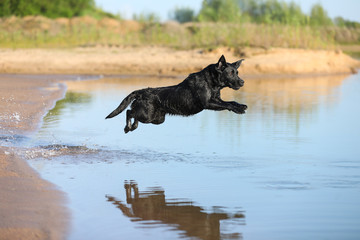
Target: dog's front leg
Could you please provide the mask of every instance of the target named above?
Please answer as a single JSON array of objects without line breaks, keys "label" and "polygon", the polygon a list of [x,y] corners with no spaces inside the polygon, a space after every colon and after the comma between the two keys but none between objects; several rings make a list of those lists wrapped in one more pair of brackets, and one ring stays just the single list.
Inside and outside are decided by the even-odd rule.
[{"label": "dog's front leg", "polygon": [[243,114],[247,108],[247,106],[236,102],[229,102],[223,101],[220,99],[213,99],[208,102],[206,109],[215,110],[219,111],[222,110],[227,110],[232,111],[239,114]]},{"label": "dog's front leg", "polygon": [[233,105],[233,109],[230,110],[232,111],[239,114],[244,114],[246,109],[247,109],[247,105],[238,103],[234,101],[230,102],[227,103],[231,103],[229,104]]}]

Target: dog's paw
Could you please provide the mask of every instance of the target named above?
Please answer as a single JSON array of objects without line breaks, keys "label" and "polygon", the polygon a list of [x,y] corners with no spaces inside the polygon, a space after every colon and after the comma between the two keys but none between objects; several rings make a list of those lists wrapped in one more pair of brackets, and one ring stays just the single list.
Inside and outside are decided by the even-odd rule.
[{"label": "dog's paw", "polygon": [[247,105],[242,104],[238,104],[237,102],[237,105],[235,109],[232,111],[238,114],[244,114],[246,109],[247,109]]}]

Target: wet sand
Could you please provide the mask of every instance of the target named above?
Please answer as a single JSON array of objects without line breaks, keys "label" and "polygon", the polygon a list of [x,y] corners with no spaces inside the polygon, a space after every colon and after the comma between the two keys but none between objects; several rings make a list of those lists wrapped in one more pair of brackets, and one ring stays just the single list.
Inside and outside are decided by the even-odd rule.
[{"label": "wet sand", "polygon": [[[65,196],[62,192],[58,191],[54,185],[40,178],[39,174],[28,165],[28,163],[17,154],[18,148],[1,144],[0,150],[0,239],[62,239],[66,237],[68,213],[64,205],[66,201]],[[0,126],[1,140],[6,141],[6,139],[21,138],[38,129],[40,123],[45,113],[54,106],[55,101],[63,97],[66,89],[64,85],[59,84],[57,80],[51,80],[46,77],[0,75],[0,117],[1,121]]]},{"label": "wet sand", "polygon": [[[61,74],[70,73],[103,74],[184,75],[199,70],[218,59],[220,55],[224,54],[230,62],[242,58],[246,59],[240,74],[251,75],[280,74],[321,74],[352,73],[359,66],[359,62],[340,52],[328,51],[286,50],[282,49],[264,50],[249,49],[242,53],[243,57],[238,56],[228,49],[219,49],[211,51],[192,50],[188,51],[176,51],[165,48],[152,47],[153,48],[82,48],[61,50],[31,49],[21,49],[17,50],[5,49],[0,49],[0,73],[52,74],[56,73]],[[17,148],[9,146],[0,146],[0,239],[64,239],[68,228],[67,221],[69,215],[64,205],[66,201],[63,193],[57,190],[54,185],[41,179],[39,175],[17,154]],[[3,137],[25,136],[38,128],[45,113],[54,106],[55,101],[63,97],[66,89],[64,85],[59,84],[61,77],[39,76],[26,75],[22,76],[12,75],[0,75],[0,120],[0,132]]]}]

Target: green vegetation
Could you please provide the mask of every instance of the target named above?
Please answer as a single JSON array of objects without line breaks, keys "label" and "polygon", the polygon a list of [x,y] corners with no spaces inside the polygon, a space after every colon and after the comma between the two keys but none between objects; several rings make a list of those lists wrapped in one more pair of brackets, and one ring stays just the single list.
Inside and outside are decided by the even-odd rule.
[{"label": "green vegetation", "polygon": [[180,23],[192,22],[196,19],[195,18],[194,10],[191,9],[187,7],[183,8],[176,7],[174,11],[171,13],[170,14],[170,18],[175,20],[179,22]]},{"label": "green vegetation", "polygon": [[41,15],[50,18],[55,18],[64,17],[69,18],[78,16],[89,15],[95,17],[117,17],[112,14],[107,13],[101,9],[95,6],[94,0],[31,0],[0,0],[0,17],[6,17],[14,15],[19,17],[30,16],[30,15],[35,16]]},{"label": "green vegetation", "polygon": [[241,12],[239,7],[234,0],[204,0],[202,4],[202,7],[199,14],[197,18],[200,22],[236,22],[240,21],[241,17]]},{"label": "green vegetation", "polygon": [[2,0],[0,3],[0,16],[9,16],[14,15],[18,16],[39,15],[45,16],[51,18],[80,16],[83,11],[96,7],[93,0],[53,0],[49,1],[45,0]]},{"label": "green vegetation", "polygon": [[160,22],[160,18],[157,14],[153,13],[144,13],[137,15],[135,14],[133,17],[134,20],[142,23],[158,23]]},{"label": "green vegetation", "polygon": [[1,0],[0,5],[0,36],[0,47],[66,47],[102,45],[129,45],[133,46],[146,45],[158,45],[184,49],[195,48],[215,48],[221,46],[226,46],[238,49],[248,46],[253,47],[332,48],[337,44],[359,44],[360,38],[360,23],[349,21],[340,17],[333,19],[329,18],[324,8],[318,4],[314,5],[309,15],[303,13],[299,5],[293,2],[289,3],[278,0],[204,0],[201,9],[197,14],[190,8],[175,8],[170,14],[171,18],[178,22],[161,23],[157,13],[146,13],[133,16],[134,21],[125,21],[96,7],[93,0],[55,0],[51,1],[39,0]]},{"label": "green vegetation", "polygon": [[340,27],[353,28],[360,28],[360,24],[359,22],[351,21],[345,19],[341,17],[336,17],[334,20],[335,25]]},{"label": "green vegetation", "polygon": [[320,4],[316,4],[312,7],[310,15],[310,24],[316,26],[328,26],[333,25],[333,24],[332,20],[328,17],[327,13]]},{"label": "green vegetation", "polygon": [[[202,7],[198,15],[193,17],[193,19],[202,22],[227,22],[242,23],[275,24],[306,26],[310,25],[315,26],[330,26],[338,23],[345,27],[351,25],[349,22],[343,19],[339,19],[333,22],[328,16],[327,12],[320,4],[316,4],[312,7],[310,15],[307,15],[302,11],[300,6],[294,2],[287,3],[287,2],[276,0],[203,0]],[[187,14],[190,10],[187,8],[176,8],[173,19],[181,22],[184,17],[183,14]],[[354,22],[352,22],[352,26],[354,26]],[[182,11],[186,9],[188,11]]]},{"label": "green vegetation", "polygon": [[245,19],[249,19],[251,22],[267,24],[276,24],[295,25],[299,25],[303,26],[308,24],[310,18],[304,14],[301,9],[300,6],[293,2],[290,3],[282,2],[275,0],[260,1],[250,0],[239,0],[238,3],[240,7],[243,11],[243,15]]}]

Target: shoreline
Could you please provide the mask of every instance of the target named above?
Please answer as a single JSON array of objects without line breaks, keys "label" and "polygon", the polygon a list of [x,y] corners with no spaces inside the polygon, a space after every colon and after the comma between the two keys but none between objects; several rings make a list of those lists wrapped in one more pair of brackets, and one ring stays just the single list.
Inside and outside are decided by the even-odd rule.
[{"label": "shoreline", "polygon": [[[66,206],[66,198],[65,193],[61,192],[55,185],[45,180],[17,153],[20,147],[16,144],[0,144],[0,233],[1,239],[65,239],[67,234],[69,218],[70,214]],[[0,131],[1,135],[0,142],[4,143],[30,135],[39,129],[44,115],[55,105],[57,101],[65,96],[66,88],[63,81],[41,77],[36,78],[21,76],[0,76],[0,92],[2,97],[0,107],[1,117]]]}]

